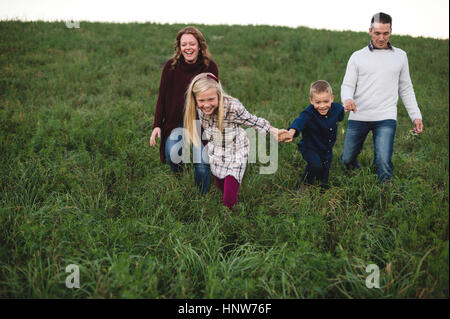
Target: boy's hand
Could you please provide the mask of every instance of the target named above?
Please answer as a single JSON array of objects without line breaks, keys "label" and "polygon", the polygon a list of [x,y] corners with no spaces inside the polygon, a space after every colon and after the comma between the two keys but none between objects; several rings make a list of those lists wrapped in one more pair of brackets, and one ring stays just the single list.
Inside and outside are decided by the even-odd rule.
[{"label": "boy's hand", "polygon": [[356,113],[357,109],[355,104],[353,100],[351,99],[349,99],[344,102],[344,106],[345,112],[352,111],[355,113]]}]

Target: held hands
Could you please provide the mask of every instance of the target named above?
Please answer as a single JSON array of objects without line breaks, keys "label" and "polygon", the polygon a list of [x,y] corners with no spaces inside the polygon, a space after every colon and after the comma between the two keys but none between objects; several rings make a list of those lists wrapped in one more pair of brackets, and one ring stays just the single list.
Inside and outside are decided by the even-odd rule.
[{"label": "held hands", "polygon": [[352,99],[348,99],[344,102],[344,106],[345,112],[352,111],[355,113],[356,113],[357,109],[355,104],[353,100]]},{"label": "held hands", "polygon": [[279,141],[279,135],[282,130],[280,130],[277,128],[271,126],[269,132],[270,134],[276,138],[277,138],[278,143]]},{"label": "held hands", "polygon": [[286,143],[292,142],[295,132],[295,130],[293,129],[291,129],[288,131],[284,129],[279,131],[278,140],[278,142],[282,142],[283,141]]},{"label": "held hands", "polygon": [[289,134],[289,132],[287,130],[283,129],[279,129],[271,126],[270,131],[269,131],[271,135],[278,139],[276,140],[279,142],[283,141],[285,137],[284,138],[285,134]]},{"label": "held hands", "polygon": [[157,127],[155,127],[152,132],[150,139],[150,143],[149,141],[151,147],[156,145],[156,137],[157,135],[160,140],[161,136],[161,128]]}]

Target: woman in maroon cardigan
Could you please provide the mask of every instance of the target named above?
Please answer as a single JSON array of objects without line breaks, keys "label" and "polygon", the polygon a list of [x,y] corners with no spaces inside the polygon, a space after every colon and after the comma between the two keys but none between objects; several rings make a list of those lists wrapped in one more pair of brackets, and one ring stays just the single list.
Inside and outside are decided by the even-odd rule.
[{"label": "woman in maroon cardigan", "polygon": [[[218,69],[216,64],[211,58],[205,38],[197,28],[193,27],[186,27],[179,31],[175,40],[175,51],[173,57],[166,62],[163,69],[161,77],[159,92],[154,119],[153,129],[150,140],[150,146],[156,146],[156,137],[161,138],[160,151],[160,158],[161,162],[168,162],[173,172],[180,172],[184,169],[181,161],[182,141],[182,132],[185,98],[185,93],[192,78],[201,73],[210,72],[214,74],[218,77]],[[194,171],[195,183],[202,194],[208,193],[210,182],[210,168],[207,156],[201,156],[203,149],[203,143],[200,149],[194,149]]]}]

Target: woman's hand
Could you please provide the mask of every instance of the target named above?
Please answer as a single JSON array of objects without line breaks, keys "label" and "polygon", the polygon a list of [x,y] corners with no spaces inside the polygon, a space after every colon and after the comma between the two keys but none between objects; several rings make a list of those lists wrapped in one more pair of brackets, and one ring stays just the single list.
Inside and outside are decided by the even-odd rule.
[{"label": "woman's hand", "polygon": [[156,145],[156,137],[157,135],[160,140],[161,138],[161,129],[159,127],[155,127],[152,132],[150,139],[150,145],[151,147]]}]

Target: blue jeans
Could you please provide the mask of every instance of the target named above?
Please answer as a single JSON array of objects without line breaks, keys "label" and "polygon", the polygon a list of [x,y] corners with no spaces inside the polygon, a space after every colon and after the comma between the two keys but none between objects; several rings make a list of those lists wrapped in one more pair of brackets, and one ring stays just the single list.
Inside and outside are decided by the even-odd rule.
[{"label": "blue jeans", "polygon": [[[193,146],[194,174],[195,183],[201,194],[205,194],[209,191],[210,185],[210,168],[208,156],[204,150],[204,146],[201,142],[199,147]],[[182,160],[182,150],[183,144],[182,135],[183,131],[181,126],[172,131],[166,141],[165,148],[165,157],[173,173],[182,172],[184,168],[184,164]]]},{"label": "blue jeans", "polygon": [[369,131],[372,131],[374,147],[374,159],[376,167],[376,171],[379,181],[383,182],[388,181],[392,178],[394,169],[392,159],[394,140],[396,129],[396,121],[392,120],[372,121],[374,122],[349,120],[344,142],[343,153],[341,157],[341,161],[345,167],[352,169],[360,167],[357,160],[357,157],[361,151],[365,140]]}]

